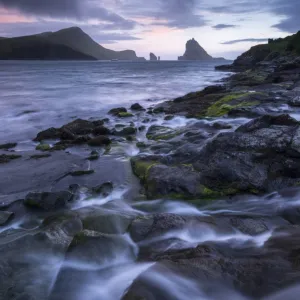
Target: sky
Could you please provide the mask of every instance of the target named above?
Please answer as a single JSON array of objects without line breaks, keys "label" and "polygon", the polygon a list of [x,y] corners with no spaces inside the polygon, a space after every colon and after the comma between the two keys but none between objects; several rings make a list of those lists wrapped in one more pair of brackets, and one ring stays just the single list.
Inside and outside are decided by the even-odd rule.
[{"label": "sky", "polygon": [[9,37],[33,34],[48,31],[54,31],[64,28],[74,26],[80,27],[101,45],[114,50],[120,50],[131,49],[136,51],[138,56],[148,57],[151,51],[163,59],[175,59],[184,53],[186,41],[194,37],[205,50],[215,57],[222,57],[233,59],[254,45],[266,42],[268,38],[274,38],[283,37],[300,30],[300,0],[145,0],[0,0],[0,36]]}]

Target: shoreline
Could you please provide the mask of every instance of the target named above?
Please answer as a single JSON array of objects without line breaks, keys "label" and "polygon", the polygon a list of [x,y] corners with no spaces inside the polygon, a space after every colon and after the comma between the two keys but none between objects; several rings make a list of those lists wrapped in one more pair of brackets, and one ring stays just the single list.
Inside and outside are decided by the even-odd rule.
[{"label": "shoreline", "polygon": [[[123,264],[130,267],[130,281],[125,287],[107,290],[116,299],[173,299],[177,296],[175,286],[188,282],[193,285],[194,299],[202,293],[202,287],[218,286],[208,291],[210,297],[216,297],[217,289],[224,289],[229,296],[266,297],[298,283],[300,278],[299,255],[300,218],[298,201],[300,178],[300,122],[291,116],[300,116],[300,67],[298,57],[288,56],[260,62],[223,80],[221,85],[213,85],[172,100],[161,103],[148,110],[137,103],[128,108],[121,107],[110,110],[107,118],[99,120],[75,120],[59,128],[50,128],[38,133],[35,139],[37,150],[25,153],[14,152],[15,143],[1,145],[0,155],[3,178],[0,187],[4,193],[0,200],[0,237],[4,262],[0,264],[15,272],[24,262],[16,260],[21,250],[23,256],[37,252],[44,257],[39,264],[29,260],[20,275],[9,277],[0,272],[3,287],[0,291],[0,298],[12,293],[51,300],[72,299],[80,286],[92,284],[95,276],[102,283],[103,275],[97,268],[105,266],[111,273],[109,277],[121,285],[119,271],[124,277],[129,271],[119,269]],[[153,286],[153,277],[171,278],[169,285]],[[43,280],[32,287],[32,274],[38,277],[46,263]],[[58,266],[47,261],[46,257],[53,257],[59,262]],[[70,283],[75,279],[79,283],[76,287]],[[185,288],[186,293],[190,291],[189,285]],[[5,252],[7,244],[11,251]]]}]

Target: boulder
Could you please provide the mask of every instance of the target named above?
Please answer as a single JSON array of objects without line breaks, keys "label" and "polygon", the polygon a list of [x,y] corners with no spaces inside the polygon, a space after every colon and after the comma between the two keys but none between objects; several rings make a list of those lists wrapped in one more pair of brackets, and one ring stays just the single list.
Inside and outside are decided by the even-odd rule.
[{"label": "boulder", "polygon": [[70,131],[72,133],[76,135],[84,135],[92,133],[93,130],[95,126],[93,122],[81,119],[77,119],[67,124],[62,127],[62,130],[66,129]]},{"label": "boulder", "polygon": [[41,209],[46,211],[50,211],[60,209],[66,207],[67,204],[73,199],[73,195],[71,192],[67,191],[63,191],[59,192],[34,192],[30,193],[25,197],[24,204],[25,205],[32,208],[36,208]]},{"label": "boulder", "polygon": [[127,111],[128,110],[124,107],[118,107],[120,108],[115,108],[110,110],[108,113],[112,115],[116,116],[120,113],[126,113]]},{"label": "boulder", "polygon": [[131,111],[132,110],[140,111],[145,109],[138,103],[134,103],[136,104],[131,105],[130,109],[131,107]]},{"label": "boulder", "polygon": [[93,134],[97,136],[100,135],[108,135],[110,134],[110,130],[107,128],[101,125],[102,126],[97,126],[95,129],[94,127]]},{"label": "boulder", "polygon": [[108,137],[101,135],[98,136],[94,138],[89,141],[88,140],[88,145],[91,146],[106,146],[110,144],[111,142],[111,141]]},{"label": "boulder", "polygon": [[7,224],[14,215],[14,213],[13,212],[5,211],[0,211],[0,226],[3,226]]},{"label": "boulder", "polygon": [[98,186],[92,188],[92,192],[96,194],[103,196],[101,197],[106,197],[110,195],[112,193],[113,189],[113,184],[110,182],[106,182]]},{"label": "boulder", "polygon": [[123,136],[133,135],[136,134],[136,130],[137,131],[135,127],[131,126],[127,127],[126,127],[119,131],[115,132],[116,135]]},{"label": "boulder", "polygon": [[153,53],[150,53],[150,61],[157,61],[158,60],[157,56]]},{"label": "boulder", "polygon": [[15,148],[17,145],[17,143],[5,143],[7,144],[2,144],[0,145],[0,149],[9,150],[7,149]]},{"label": "boulder", "polygon": [[41,141],[49,139],[60,139],[61,134],[61,130],[53,127],[50,128],[43,131],[39,132],[34,140],[35,141],[41,142]]}]

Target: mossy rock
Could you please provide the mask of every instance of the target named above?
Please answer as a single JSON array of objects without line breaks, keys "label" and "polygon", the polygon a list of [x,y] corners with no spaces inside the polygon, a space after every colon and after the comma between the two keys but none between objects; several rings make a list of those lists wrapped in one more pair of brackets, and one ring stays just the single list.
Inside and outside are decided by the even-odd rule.
[{"label": "mossy rock", "polygon": [[51,154],[38,154],[30,156],[30,159],[39,159],[51,157]]},{"label": "mossy rock", "polygon": [[131,164],[133,172],[139,179],[143,181],[145,180],[150,169],[158,163],[157,161],[147,160],[142,158],[136,157],[135,157],[131,159]]},{"label": "mossy rock", "polygon": [[117,116],[121,118],[126,118],[133,117],[133,114],[128,112],[119,112]]},{"label": "mossy rock", "polygon": [[48,144],[40,144],[36,146],[36,150],[43,151],[49,151],[51,150],[51,146]]},{"label": "mossy rock", "polygon": [[256,100],[250,101],[252,100],[243,100],[243,98],[245,98],[250,95],[252,95],[255,93],[234,93],[236,94],[231,94],[223,97],[218,101],[211,105],[207,110],[205,114],[205,117],[218,117],[223,116],[227,114],[232,110],[237,108],[254,106],[260,104],[260,102]]},{"label": "mossy rock", "polygon": [[22,157],[21,155],[9,154],[10,155],[3,154],[1,155],[0,156],[0,163],[7,163],[11,161],[12,160],[14,160]]},{"label": "mossy rock", "polygon": [[181,134],[180,133],[180,132],[168,127],[162,126],[152,125],[149,129],[146,135],[146,137],[150,140],[156,140],[154,141],[163,140],[169,140]]},{"label": "mossy rock", "polygon": [[7,144],[2,144],[0,145],[0,149],[9,150],[7,149],[15,148],[17,145],[17,143],[5,143]]}]

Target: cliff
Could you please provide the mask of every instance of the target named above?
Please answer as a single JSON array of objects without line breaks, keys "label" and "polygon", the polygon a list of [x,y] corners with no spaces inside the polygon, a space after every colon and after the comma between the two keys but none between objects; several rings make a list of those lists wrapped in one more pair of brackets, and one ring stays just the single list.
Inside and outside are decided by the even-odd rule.
[{"label": "cliff", "polygon": [[186,50],[183,56],[178,57],[178,60],[195,60],[206,61],[214,59],[200,46],[200,44],[193,38],[186,43]]},{"label": "cliff", "polygon": [[133,50],[115,51],[105,48],[96,42],[78,27],[71,27],[55,32],[47,32],[35,35],[22,37],[0,39],[0,59],[76,59],[81,59],[110,60],[114,59],[125,60],[140,60],[143,58],[138,58],[136,54]]}]

